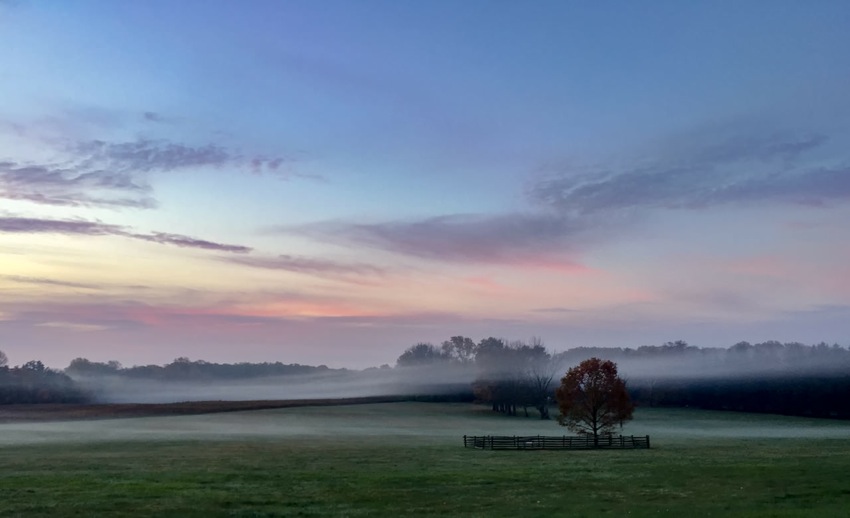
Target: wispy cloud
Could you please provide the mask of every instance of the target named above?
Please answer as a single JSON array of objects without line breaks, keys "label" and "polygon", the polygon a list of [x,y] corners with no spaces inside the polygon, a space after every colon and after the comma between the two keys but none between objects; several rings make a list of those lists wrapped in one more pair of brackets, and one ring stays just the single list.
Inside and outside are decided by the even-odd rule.
[{"label": "wispy cloud", "polygon": [[573,313],[579,311],[575,309],[566,308],[562,307],[546,307],[544,308],[536,308],[531,310],[532,312],[539,313]]},{"label": "wispy cloud", "polygon": [[152,189],[143,179],[135,178],[130,172],[110,171],[99,169],[89,169],[72,164],[64,166],[50,165],[26,165],[10,161],[0,162],[0,197],[15,200],[24,200],[42,204],[72,206],[98,206],[152,208],[157,204],[151,196]]},{"label": "wispy cloud", "polygon": [[346,263],[319,258],[287,255],[280,255],[276,257],[238,257],[226,258],[229,262],[263,269],[278,270],[326,276],[352,275],[361,276],[379,276],[387,273],[384,268],[369,264],[359,263]]},{"label": "wispy cloud", "polygon": [[80,219],[72,220],[14,217],[0,217],[0,233],[43,234],[56,234],[98,236],[117,236],[175,246],[238,253],[250,253],[253,249],[245,246],[225,244],[194,238],[182,235],[157,232],[147,234],[135,232],[125,227]]},{"label": "wispy cloud", "polygon": [[[584,231],[583,227],[573,220],[544,214],[519,214],[489,215],[466,214],[441,216],[415,221],[405,221],[370,223],[350,223],[338,221],[321,222],[295,227],[282,227],[278,230],[340,242],[371,247],[423,258],[446,261],[492,263],[541,263],[540,257],[569,247],[569,239]],[[563,260],[563,266],[571,261]]]},{"label": "wispy cloud", "polygon": [[568,170],[537,181],[529,185],[528,194],[533,203],[567,214],[597,214],[621,210],[659,208],[665,209],[702,208],[731,204],[756,203],[819,204],[850,198],[850,168],[845,164],[826,166],[802,159],[804,155],[824,145],[828,139],[820,135],[797,137],[770,135],[729,138],[707,143],[690,143],[690,149],[679,149],[643,164],[619,169],[612,168],[580,173]]},{"label": "wispy cloud", "polygon": [[151,111],[146,111],[142,113],[142,119],[147,122],[160,123],[166,122],[168,119],[159,113]]},{"label": "wispy cloud", "polygon": [[158,232],[154,232],[150,234],[129,233],[125,236],[137,239],[162,244],[170,245],[187,248],[195,248],[218,251],[240,253],[247,253],[252,251],[252,248],[239,245],[230,245],[194,238],[187,236],[176,234]]},{"label": "wispy cloud", "polygon": [[86,324],[75,322],[53,321],[36,324],[37,327],[59,328],[58,329],[76,332],[88,332],[109,330],[108,326],[93,324]]},{"label": "wispy cloud", "polygon": [[820,155],[815,159],[808,156],[822,150],[829,139],[822,135],[791,136],[779,134],[731,136],[708,132],[681,137],[656,154],[656,158],[626,167],[602,167],[590,170],[566,170],[534,179],[526,190],[533,210],[526,212],[495,214],[451,214],[415,220],[366,223],[339,221],[326,221],[293,227],[279,227],[278,230],[351,246],[362,246],[437,261],[518,265],[575,272],[585,270],[575,259],[587,246],[633,227],[641,212],[652,209],[674,210],[708,208],[733,204],[795,204],[818,205],[850,200],[850,157],[827,160]]},{"label": "wispy cloud", "polygon": [[[58,157],[51,161],[34,161],[16,157],[0,157],[0,198],[27,201],[40,204],[84,207],[139,208],[154,208],[157,204],[151,184],[151,175],[195,168],[230,168],[256,174],[268,173],[284,179],[299,177],[321,178],[296,172],[291,165],[297,159],[292,156],[246,154],[215,143],[193,145],[162,139],[140,138],[132,141],[114,142],[97,139],[70,141],[60,138],[43,138],[29,134],[26,127],[20,124],[7,123],[8,129],[21,138],[35,140]],[[144,112],[143,119],[148,122],[165,122],[167,117],[155,112]],[[87,120],[93,116],[87,113],[81,117]],[[105,118],[113,114],[98,115]]]},{"label": "wispy cloud", "polygon": [[194,146],[163,140],[140,139],[135,141],[114,143],[97,140],[72,144],[67,151],[81,159],[80,167],[89,168],[101,168],[124,173],[134,172],[169,171],[192,167],[213,166],[221,166],[241,159],[220,145],[210,144]]},{"label": "wispy cloud", "polygon": [[16,217],[0,217],[0,232],[11,233],[26,233],[30,234],[41,233],[73,234],[94,236],[113,235],[122,235],[125,231],[119,226],[83,220],[65,220]]},{"label": "wispy cloud", "polygon": [[101,286],[94,284],[72,282],[48,278],[13,275],[0,275],[0,279],[15,283],[50,286],[96,290],[103,288]]}]

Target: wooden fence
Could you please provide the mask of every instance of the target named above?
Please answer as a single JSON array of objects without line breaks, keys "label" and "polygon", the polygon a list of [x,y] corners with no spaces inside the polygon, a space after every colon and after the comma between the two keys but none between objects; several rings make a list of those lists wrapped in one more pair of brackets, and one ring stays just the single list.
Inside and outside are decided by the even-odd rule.
[{"label": "wooden fence", "polygon": [[573,450],[596,449],[650,449],[650,436],[600,436],[596,445],[592,436],[563,436],[559,437],[549,436],[472,436],[463,435],[464,448],[475,448],[497,450]]}]

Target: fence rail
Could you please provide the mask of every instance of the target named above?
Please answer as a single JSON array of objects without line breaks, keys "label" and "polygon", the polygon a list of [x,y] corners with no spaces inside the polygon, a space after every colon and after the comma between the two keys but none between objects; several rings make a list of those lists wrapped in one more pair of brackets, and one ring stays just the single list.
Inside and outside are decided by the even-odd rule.
[{"label": "fence rail", "polygon": [[573,450],[596,449],[650,449],[650,436],[603,436],[595,443],[593,437],[588,435],[582,436],[488,436],[473,436],[463,435],[464,448],[473,448],[497,450]]}]

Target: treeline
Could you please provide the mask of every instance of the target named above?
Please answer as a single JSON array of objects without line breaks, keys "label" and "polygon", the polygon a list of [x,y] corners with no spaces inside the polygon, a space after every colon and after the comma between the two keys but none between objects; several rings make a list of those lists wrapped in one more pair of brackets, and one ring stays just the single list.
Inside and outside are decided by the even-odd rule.
[{"label": "treeline", "polygon": [[[850,419],[850,350],[837,344],[810,345],[772,341],[751,344],[743,341],[726,348],[699,348],[682,341],[634,348],[610,348],[580,347],[556,353],[548,350],[540,339],[513,341],[489,337],[477,342],[468,337],[454,336],[439,345],[419,342],[399,355],[394,369],[386,365],[361,371],[276,362],[221,364],[180,357],[168,364],[125,367],[114,361],[100,363],[77,357],[64,371],[48,369],[37,359],[12,368],[0,350],[0,404],[84,402],[103,395],[94,392],[127,385],[129,381],[198,382],[198,388],[217,380],[242,380],[267,378],[262,382],[274,386],[285,382],[295,391],[297,383],[319,381],[321,387],[339,386],[341,390],[370,388],[368,394],[455,397],[458,401],[473,398],[492,407],[494,411],[512,415],[529,415],[529,410],[544,419],[549,417],[549,408],[556,385],[567,369],[592,356],[616,362],[637,404],[647,406],[677,406]],[[100,379],[117,383],[84,383]]]},{"label": "treeline", "polygon": [[0,350],[0,404],[70,403],[81,403],[89,400],[89,395],[81,389],[77,385],[70,377],[62,372],[46,368],[41,361],[34,360],[15,367],[8,367],[6,356]]},{"label": "treeline", "polygon": [[234,380],[278,376],[301,375],[313,375],[331,372],[346,372],[346,369],[331,369],[324,365],[316,366],[309,366],[297,364],[269,363],[247,363],[221,364],[198,360],[193,361],[185,357],[181,357],[166,365],[152,365],[136,366],[125,368],[118,361],[94,362],[84,358],[75,358],[64,371],[75,378],[115,376],[137,379],[171,381]]},{"label": "treeline", "polygon": [[635,348],[612,348],[580,347],[553,354],[547,351],[539,339],[532,339],[529,343],[487,338],[477,343],[466,337],[454,337],[438,347],[422,342],[408,349],[398,358],[397,365],[403,367],[431,368],[460,364],[472,366],[474,374],[473,390],[478,401],[492,405],[494,411],[517,415],[517,408],[537,408],[540,417],[548,418],[548,400],[553,396],[554,386],[567,369],[590,357],[612,360],[619,365],[621,374],[627,378],[630,395],[640,406],[687,407],[821,417],[850,418],[850,350],[837,344],[806,345],[796,342],[785,343],[770,341],[753,344],[740,342],[727,348],[699,348],[682,341],[668,342],[659,346],[642,346]]},{"label": "treeline", "polygon": [[630,385],[630,394],[637,404],[645,406],[668,407],[689,407],[705,409],[844,419],[850,419],[850,373],[843,374],[827,373],[820,375],[810,374],[758,376],[751,378],[736,377],[724,378],[702,378],[670,380],[640,380]]},{"label": "treeline", "polygon": [[397,360],[397,367],[426,369],[443,368],[450,366],[467,368],[474,377],[471,387],[476,400],[489,404],[494,411],[516,416],[520,408],[527,417],[529,408],[536,409],[541,419],[549,419],[549,407],[554,389],[553,384],[558,366],[539,338],[533,338],[529,341],[511,341],[490,337],[476,343],[468,337],[454,336],[437,347],[428,343],[419,343],[407,349]]},{"label": "treeline", "polygon": [[767,341],[753,344],[743,341],[726,348],[699,348],[681,340],[657,346],[642,346],[635,348],[616,348],[582,347],[571,349],[555,355],[556,360],[572,365],[593,356],[613,361],[628,367],[632,376],[669,377],[719,376],[765,374],[778,374],[833,373],[850,372],[850,350],[838,344],[829,345],[823,342],[815,345],[808,345],[796,342]]}]

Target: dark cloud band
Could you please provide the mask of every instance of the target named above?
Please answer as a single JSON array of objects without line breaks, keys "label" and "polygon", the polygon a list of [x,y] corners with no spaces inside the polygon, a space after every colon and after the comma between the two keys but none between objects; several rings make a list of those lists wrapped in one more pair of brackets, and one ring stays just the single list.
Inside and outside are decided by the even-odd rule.
[{"label": "dark cloud band", "polygon": [[252,251],[251,247],[218,243],[175,234],[156,232],[149,234],[135,233],[125,227],[97,222],[82,220],[66,220],[12,217],[0,217],[0,233],[20,233],[33,234],[44,233],[93,236],[118,236],[162,244],[188,248],[194,248],[235,253],[247,253]]}]

